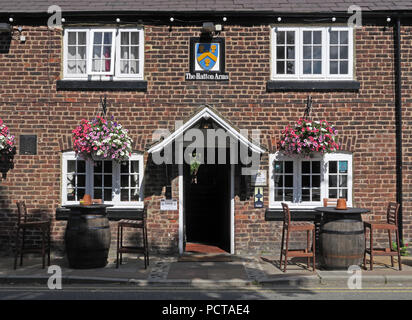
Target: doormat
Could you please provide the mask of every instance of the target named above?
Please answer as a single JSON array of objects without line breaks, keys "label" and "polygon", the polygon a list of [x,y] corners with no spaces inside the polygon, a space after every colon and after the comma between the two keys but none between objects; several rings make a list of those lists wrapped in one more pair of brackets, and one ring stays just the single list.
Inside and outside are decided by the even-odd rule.
[{"label": "doormat", "polygon": [[231,256],[232,255],[224,254],[184,254],[178,258],[178,262],[232,262],[233,260]]}]

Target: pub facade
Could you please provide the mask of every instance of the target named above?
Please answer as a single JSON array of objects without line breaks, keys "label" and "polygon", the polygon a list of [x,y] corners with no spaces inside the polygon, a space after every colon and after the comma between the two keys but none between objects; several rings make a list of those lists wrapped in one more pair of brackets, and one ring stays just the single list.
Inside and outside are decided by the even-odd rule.
[{"label": "pub facade", "polygon": [[[63,250],[67,211],[63,206],[78,203],[86,193],[113,206],[108,211],[112,232],[112,248],[115,248],[116,220],[126,217],[132,218],[135,210],[146,206],[150,251],[164,253],[183,253],[188,243],[212,244],[231,254],[279,252],[281,236],[282,201],[288,203],[295,218],[309,217],[314,207],[322,206],[322,198],[345,198],[348,205],[370,209],[369,219],[384,219],[388,201],[401,203],[400,224],[402,239],[406,242],[412,238],[411,170],[412,140],[409,129],[412,107],[412,1],[393,5],[379,0],[373,4],[354,0],[354,8],[338,3],[298,2],[288,5],[273,1],[269,4],[241,1],[224,1],[214,4],[174,1],[124,1],[122,5],[115,3],[64,1],[59,3],[28,1],[19,8],[0,0],[0,117],[17,139],[14,166],[0,184],[0,249],[7,253],[13,249],[17,201],[24,200],[30,212],[47,212],[52,220],[52,243],[55,250]],[[108,158],[84,159],[75,152],[73,133],[83,119],[90,121],[97,116],[121,124],[132,139],[130,154],[119,162]],[[333,124],[339,147],[331,153],[318,150],[309,156],[297,156],[282,152],[280,142],[285,128],[293,126],[301,119]],[[36,234],[30,234],[32,242],[40,241]]]}]

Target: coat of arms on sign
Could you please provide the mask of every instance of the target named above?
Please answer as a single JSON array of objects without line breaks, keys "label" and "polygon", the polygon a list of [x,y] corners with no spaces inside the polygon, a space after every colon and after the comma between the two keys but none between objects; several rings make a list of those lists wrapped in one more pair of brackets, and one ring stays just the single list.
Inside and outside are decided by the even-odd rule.
[{"label": "coat of arms on sign", "polygon": [[220,53],[219,43],[196,43],[195,48],[196,56],[196,60],[195,71],[219,71],[220,67],[219,62],[219,51]]}]

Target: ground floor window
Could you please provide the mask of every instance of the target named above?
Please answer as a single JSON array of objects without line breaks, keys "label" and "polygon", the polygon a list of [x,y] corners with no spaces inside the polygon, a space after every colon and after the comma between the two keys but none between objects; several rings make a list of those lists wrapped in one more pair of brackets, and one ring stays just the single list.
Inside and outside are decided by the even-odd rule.
[{"label": "ground floor window", "polygon": [[349,153],[336,153],[326,154],[322,156],[316,155],[311,158],[295,158],[286,156],[279,152],[269,156],[270,163],[269,170],[270,177],[269,188],[270,195],[269,196],[270,207],[281,207],[282,202],[288,203],[290,206],[307,207],[322,206],[322,198],[346,198],[348,205],[352,205],[352,155]]},{"label": "ground floor window", "polygon": [[67,152],[63,154],[62,173],[62,204],[73,204],[82,199],[85,193],[91,194],[92,198],[97,199],[102,199],[105,203],[112,204],[116,206],[143,206],[142,184],[143,176],[143,155],[139,154],[134,154],[126,161],[118,162],[110,160],[100,160],[98,161],[86,160],[76,156],[74,152]]}]

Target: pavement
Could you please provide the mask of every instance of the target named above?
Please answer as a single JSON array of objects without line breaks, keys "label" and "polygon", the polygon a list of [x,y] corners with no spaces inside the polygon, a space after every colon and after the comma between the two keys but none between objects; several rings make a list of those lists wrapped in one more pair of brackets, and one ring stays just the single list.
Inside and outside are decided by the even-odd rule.
[{"label": "pavement", "polygon": [[[61,268],[63,284],[91,284],[124,284],[140,286],[172,286],[214,288],[228,288],[259,286],[288,286],[301,287],[331,285],[347,286],[348,280],[355,273],[346,271],[334,271],[322,269],[321,265],[317,265],[317,270],[314,272],[306,267],[306,259],[298,258],[289,259],[287,272],[283,273],[279,268],[279,257],[271,255],[254,256],[250,255],[236,255],[228,256],[224,259],[208,259],[212,261],[195,261],[181,262],[178,256],[162,255],[151,255],[149,268],[144,269],[144,258],[131,255],[124,255],[123,263],[117,270],[114,256],[109,256],[108,263],[105,268],[87,269],[73,269],[69,268],[66,258],[61,256],[52,256],[51,265],[57,266]],[[412,257],[402,257],[402,271],[397,271],[397,262],[395,257],[395,267],[391,267],[390,257],[376,257],[373,271],[361,269],[362,286],[405,286],[412,287]],[[0,257],[0,284],[29,284],[33,283],[46,284],[53,272],[48,273],[48,268],[42,269],[41,260],[37,255],[26,255],[23,261],[23,266],[13,269],[13,257]]]}]

